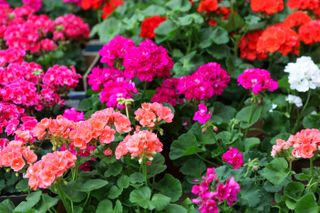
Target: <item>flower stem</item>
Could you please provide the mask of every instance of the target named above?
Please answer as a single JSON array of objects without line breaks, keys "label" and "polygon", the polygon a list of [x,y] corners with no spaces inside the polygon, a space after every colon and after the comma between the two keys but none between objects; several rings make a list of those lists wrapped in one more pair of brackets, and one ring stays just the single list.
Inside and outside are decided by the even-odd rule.
[{"label": "flower stem", "polygon": [[297,120],[296,121],[293,129],[294,133],[297,131],[300,123],[301,117],[303,114],[303,113],[306,109],[309,103],[311,96],[311,90],[309,90],[308,93],[307,99],[304,105],[304,106],[300,112],[297,117]]}]

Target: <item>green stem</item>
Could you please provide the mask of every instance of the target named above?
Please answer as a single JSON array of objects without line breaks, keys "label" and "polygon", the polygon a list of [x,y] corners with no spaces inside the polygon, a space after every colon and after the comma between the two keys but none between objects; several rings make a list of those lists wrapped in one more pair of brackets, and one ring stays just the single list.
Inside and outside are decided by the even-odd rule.
[{"label": "green stem", "polygon": [[[67,201],[66,196],[65,198],[64,193],[61,187],[60,183],[55,184],[57,185],[57,189],[59,197],[60,197],[63,204],[67,212],[68,213],[74,213],[74,210],[70,207],[68,202]],[[73,202],[71,201],[70,201],[71,203]],[[72,203],[71,205],[73,205]]]},{"label": "green stem", "polygon": [[309,90],[308,93],[307,99],[304,105],[304,106],[300,112],[297,117],[297,119],[294,126],[293,131],[294,129],[294,133],[297,131],[300,123],[301,117],[303,114],[303,113],[307,107],[309,103],[311,96],[311,90]]},{"label": "green stem", "polygon": [[128,105],[129,104],[125,103],[125,107],[126,115],[128,119],[130,118],[129,115]]},{"label": "green stem", "polygon": [[87,195],[86,199],[84,203],[83,207],[85,207],[90,197],[90,191]]},{"label": "green stem", "polygon": [[[256,105],[252,105],[252,107],[250,111],[249,122],[250,124],[253,116],[254,110],[254,106]],[[247,136],[248,131],[250,127],[246,128],[244,135],[244,138],[248,137]]]},{"label": "green stem", "polygon": [[197,153],[195,155],[200,159],[204,161],[205,162],[206,162],[211,165],[216,166],[218,165],[214,163],[202,157],[202,156]]},{"label": "green stem", "polygon": [[144,160],[143,160],[141,165],[142,167],[143,176],[144,176],[145,185],[148,186],[148,182],[147,169],[146,161]]},{"label": "green stem", "polygon": [[314,160],[312,157],[310,160],[310,168],[312,179],[314,175]]}]

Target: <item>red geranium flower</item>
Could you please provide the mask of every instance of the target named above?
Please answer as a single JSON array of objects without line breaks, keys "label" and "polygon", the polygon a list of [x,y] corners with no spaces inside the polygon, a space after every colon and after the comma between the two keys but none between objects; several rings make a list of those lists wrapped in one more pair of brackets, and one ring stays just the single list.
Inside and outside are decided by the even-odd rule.
[{"label": "red geranium flower", "polygon": [[141,25],[141,29],[140,36],[143,38],[147,38],[151,39],[155,37],[155,35],[154,31],[160,24],[166,20],[166,18],[165,17],[157,16],[153,16],[144,19]]},{"label": "red geranium flower", "polygon": [[284,5],[283,0],[251,0],[250,4],[252,11],[256,12],[260,12],[265,13],[269,15],[282,11],[284,9]]}]

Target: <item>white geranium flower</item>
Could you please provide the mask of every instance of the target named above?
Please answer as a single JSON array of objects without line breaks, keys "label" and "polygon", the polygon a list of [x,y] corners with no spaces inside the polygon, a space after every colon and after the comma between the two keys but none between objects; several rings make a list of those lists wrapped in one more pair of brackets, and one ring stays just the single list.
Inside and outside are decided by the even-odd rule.
[{"label": "white geranium flower", "polygon": [[290,104],[294,104],[299,108],[303,106],[302,99],[298,96],[292,95],[288,95],[286,99]]},{"label": "white geranium flower", "polygon": [[270,107],[269,112],[273,112],[274,110],[275,109],[276,109],[278,105],[276,104],[272,104],[271,109]]},{"label": "white geranium flower", "polygon": [[312,61],[311,57],[301,56],[303,57],[298,58],[296,62],[294,63],[290,63],[286,66],[284,71],[288,73],[289,73],[289,80],[290,88],[296,90],[300,92],[305,92],[311,89],[315,89],[320,86],[320,70],[318,66]]}]

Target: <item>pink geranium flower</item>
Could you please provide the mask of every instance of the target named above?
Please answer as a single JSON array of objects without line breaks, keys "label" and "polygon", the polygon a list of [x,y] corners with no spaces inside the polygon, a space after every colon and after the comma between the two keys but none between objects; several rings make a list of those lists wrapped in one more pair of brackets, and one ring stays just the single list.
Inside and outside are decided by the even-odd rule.
[{"label": "pink geranium flower", "polygon": [[198,110],[194,115],[193,120],[197,121],[201,124],[204,124],[211,118],[212,114],[211,112],[208,112],[208,110],[205,104],[199,104],[198,106]]},{"label": "pink geranium flower", "polygon": [[238,169],[241,168],[244,162],[243,161],[243,156],[241,152],[239,152],[237,148],[229,147],[229,150],[225,153],[224,153],[222,157],[223,161],[233,166],[234,169]]}]

